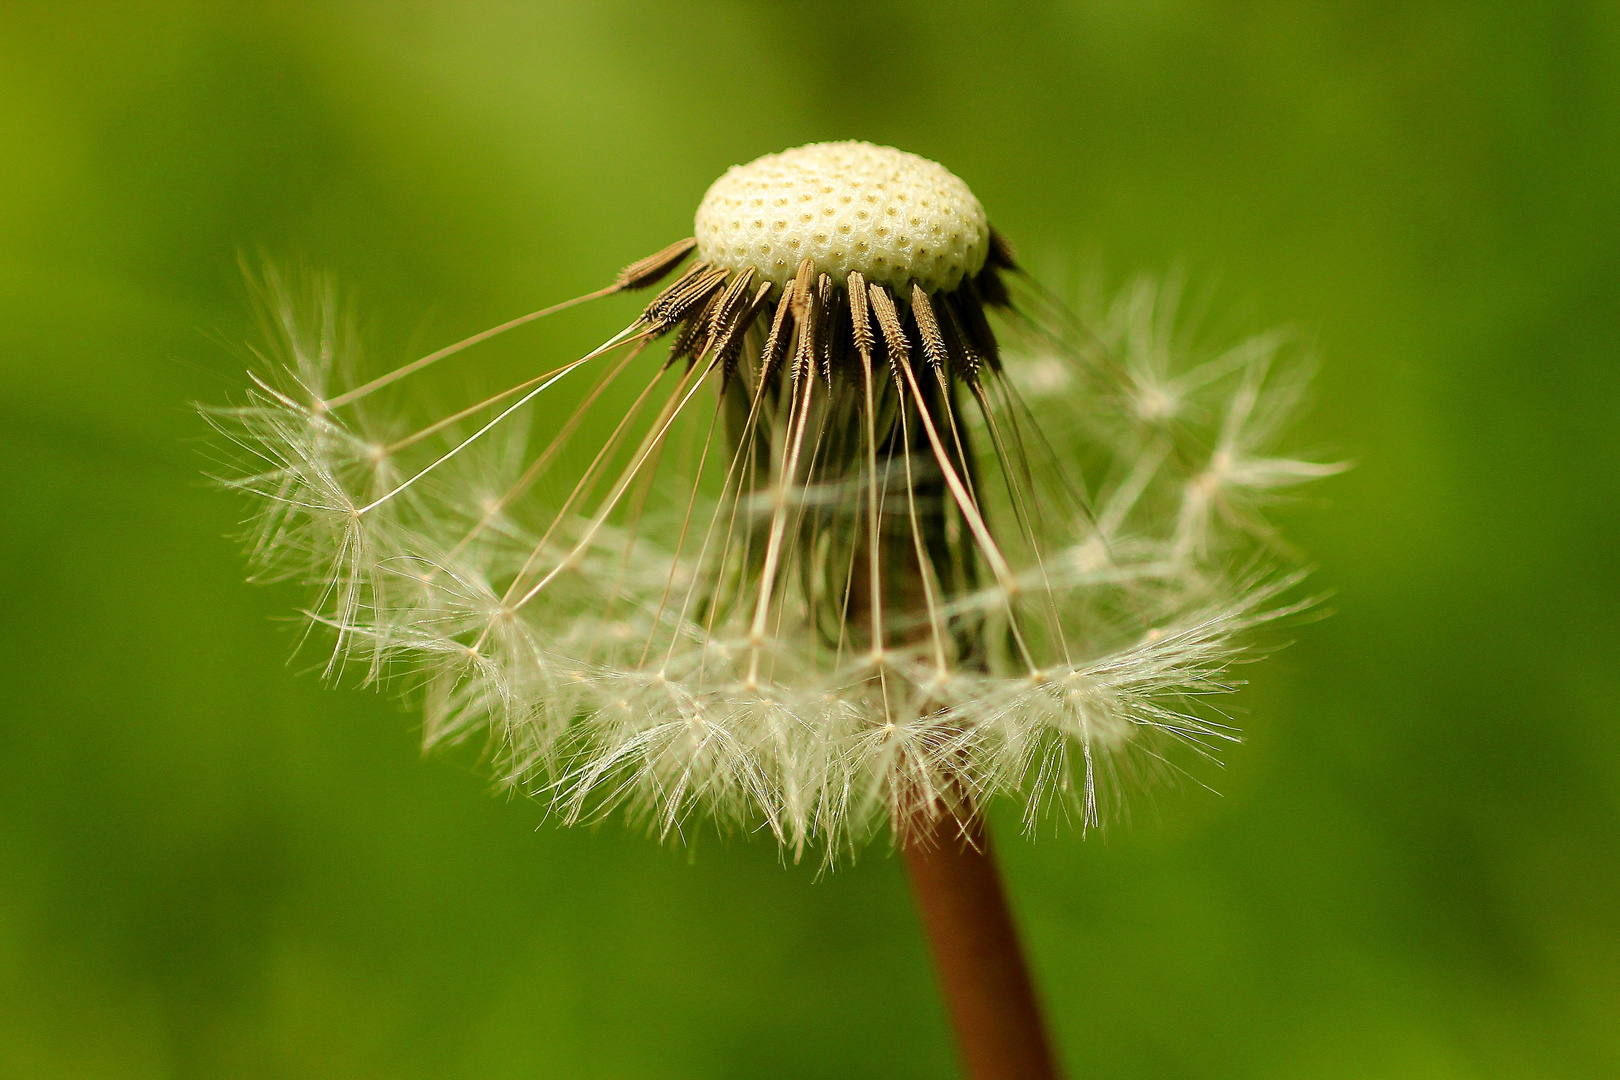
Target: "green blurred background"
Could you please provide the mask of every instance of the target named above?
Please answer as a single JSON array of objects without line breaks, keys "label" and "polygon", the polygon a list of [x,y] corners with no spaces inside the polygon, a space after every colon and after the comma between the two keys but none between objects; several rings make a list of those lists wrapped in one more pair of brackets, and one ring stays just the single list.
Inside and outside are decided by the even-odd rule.
[{"label": "green blurred background", "polygon": [[[1037,272],[1057,283],[1099,263],[1114,275],[1181,265],[1215,292],[1230,329],[1300,325],[1326,356],[1305,444],[1359,463],[1287,518],[1339,612],[1251,673],[1241,745],[1210,784],[1136,799],[1133,821],[1085,840],[1069,830],[1027,844],[1002,828],[1004,860],[1063,1054],[1074,1077],[1590,1077],[1620,1075],[1620,762],[1616,544],[1620,528],[1620,10],[1612,3],[796,3],[170,3],[0,6],[0,593],[0,1075],[8,1077],[940,1077],[955,1067],[898,861],[880,850],[835,876],[782,865],[768,844],[708,840],[674,851],[620,828],[555,829],[530,802],[493,797],[475,753],[420,758],[413,717],[384,695],[324,686],[288,660],[295,589],[246,587],[234,533],[242,506],[202,484],[202,426],[186,404],[236,392],[254,331],[236,261],[241,252],[334,271],[356,297],[383,363],[603,283],[619,265],[684,234],[705,185],[730,164],[807,141],[858,136],[936,157],[970,183]],[[481,361],[495,379],[595,339],[632,309],[612,301],[492,346]]]}]

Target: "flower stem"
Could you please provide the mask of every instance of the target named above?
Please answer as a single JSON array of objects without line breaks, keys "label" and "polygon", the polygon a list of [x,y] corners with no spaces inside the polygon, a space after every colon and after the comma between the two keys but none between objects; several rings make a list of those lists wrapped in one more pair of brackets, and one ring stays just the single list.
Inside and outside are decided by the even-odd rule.
[{"label": "flower stem", "polygon": [[904,852],[912,886],[960,1050],[965,1076],[971,1080],[1055,1080],[1058,1074],[1035,991],[1010,913],[988,832],[977,818],[962,831],[948,815],[937,829],[908,843]]}]

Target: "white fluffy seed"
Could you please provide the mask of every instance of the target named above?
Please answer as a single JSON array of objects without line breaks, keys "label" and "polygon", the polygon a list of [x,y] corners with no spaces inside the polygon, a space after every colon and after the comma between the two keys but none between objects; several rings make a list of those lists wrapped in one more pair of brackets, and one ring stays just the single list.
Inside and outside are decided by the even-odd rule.
[{"label": "white fluffy seed", "polygon": [[752,266],[760,277],[780,286],[792,278],[805,256],[840,285],[853,270],[872,282],[907,291],[914,281],[929,292],[955,289],[964,275],[978,274],[988,254],[989,230],[982,206],[963,181],[938,164],[910,153],[862,142],[846,141],[814,144],[771,155],[731,168],[709,188],[696,213],[695,228],[699,257],[737,271]]}]

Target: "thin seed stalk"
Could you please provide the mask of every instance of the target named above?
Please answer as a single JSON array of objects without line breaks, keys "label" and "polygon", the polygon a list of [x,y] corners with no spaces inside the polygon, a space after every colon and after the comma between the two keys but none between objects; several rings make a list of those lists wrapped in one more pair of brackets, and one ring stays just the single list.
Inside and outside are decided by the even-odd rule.
[{"label": "thin seed stalk", "polygon": [[1009,907],[988,831],[977,815],[963,827],[948,813],[906,845],[904,852],[909,878],[968,1080],[1054,1080],[1059,1075],[1039,1004]]}]

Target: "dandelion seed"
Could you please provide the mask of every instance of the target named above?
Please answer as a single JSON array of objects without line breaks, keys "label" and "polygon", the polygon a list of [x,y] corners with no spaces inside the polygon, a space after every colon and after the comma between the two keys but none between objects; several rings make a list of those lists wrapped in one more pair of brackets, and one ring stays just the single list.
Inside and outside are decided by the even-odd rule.
[{"label": "dandelion seed", "polygon": [[[818,846],[828,863],[886,830],[911,851],[918,882],[970,872],[946,850],[962,840],[983,850],[982,807],[998,795],[1022,798],[1031,830],[1048,810],[1067,808],[1086,829],[1100,824],[1132,776],[1176,770],[1175,749],[1206,756],[1236,735],[1206,700],[1229,689],[1249,631],[1287,609],[1277,595],[1292,579],[1263,569],[1277,542],[1262,512],[1276,492],[1340,468],[1278,455],[1274,448],[1303,388],[1274,335],[1200,358],[1176,341],[1176,288],[1142,281],[1084,323],[1028,278],[966,184],[937,164],[891,149],[851,141],[802,147],[730,169],[700,202],[694,236],[635,262],[600,292],[530,314],[362,382],[327,293],[304,323],[285,282],[264,281],[281,348],[242,406],[208,411],[249,464],[227,482],[258,497],[254,564],[313,585],[312,621],[336,631],[334,665],[361,660],[367,678],[410,670],[430,744],[486,735],[500,751],[504,781],[542,795],[571,823],[625,808],[661,837],[681,835],[691,817],[770,834],[795,858]],[[486,400],[435,418],[389,408],[421,369],[581,300],[657,286],[639,314],[596,349]],[[579,384],[580,407],[560,422],[538,422],[527,410],[566,381]]]}]

